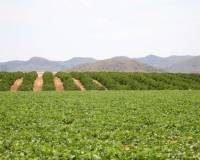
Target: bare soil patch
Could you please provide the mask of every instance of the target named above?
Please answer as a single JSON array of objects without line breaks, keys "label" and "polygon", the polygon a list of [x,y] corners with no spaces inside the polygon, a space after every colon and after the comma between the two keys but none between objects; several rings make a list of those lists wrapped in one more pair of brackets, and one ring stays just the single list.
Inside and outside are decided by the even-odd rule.
[{"label": "bare soil patch", "polygon": [[75,85],[80,88],[81,91],[85,91],[86,90],[82,83],[80,82],[81,81],[74,78],[72,78],[74,82]]},{"label": "bare soil patch", "polygon": [[62,81],[57,77],[54,78],[54,84],[57,92],[58,91],[64,91],[64,87]]},{"label": "bare soil patch", "polygon": [[107,88],[98,81],[97,80],[93,80],[93,84],[94,83],[103,88],[105,89],[103,90],[109,90]]},{"label": "bare soil patch", "polygon": [[10,89],[13,93],[14,92],[18,91],[19,87],[21,86],[23,82],[23,78],[19,79],[17,79],[11,87]]},{"label": "bare soil patch", "polygon": [[42,73],[38,73],[38,77],[36,79],[34,83],[33,91],[36,92],[38,92],[42,90],[43,82],[42,74],[43,75]]}]

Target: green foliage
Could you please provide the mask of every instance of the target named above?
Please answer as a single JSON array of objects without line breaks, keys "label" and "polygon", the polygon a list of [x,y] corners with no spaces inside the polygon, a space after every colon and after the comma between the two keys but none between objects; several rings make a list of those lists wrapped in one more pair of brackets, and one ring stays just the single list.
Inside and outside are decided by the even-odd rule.
[{"label": "green foliage", "polygon": [[27,72],[29,73],[24,73],[23,78],[23,82],[20,88],[18,89],[21,91],[32,91],[33,89],[34,82],[36,79],[38,75],[37,76],[37,72]]},{"label": "green foliage", "polygon": [[2,77],[7,73],[5,72],[0,72],[0,79],[4,78]]},{"label": "green foliage", "polygon": [[104,88],[94,83],[92,78],[91,77],[89,73],[83,72],[85,73],[77,72],[72,72],[71,74],[73,78],[80,80],[82,84],[83,84],[87,91],[88,90],[104,90]]},{"label": "green foliage", "polygon": [[200,91],[114,91],[102,92],[93,91],[89,92],[64,92],[60,93],[54,92],[43,92],[36,94],[32,92],[21,92],[14,94],[7,92],[0,92],[0,159],[84,159],[82,160],[107,159],[125,160],[138,159],[154,160],[161,159],[199,159],[200,155],[200,147],[199,143],[200,137],[200,106]]},{"label": "green foliage", "polygon": [[[97,80],[99,82],[109,90],[191,90],[200,90],[200,74],[193,74],[171,73],[127,73],[121,72],[123,73],[117,72],[86,72],[82,73],[78,72],[67,73],[63,72],[59,72],[55,75],[61,79],[64,85],[65,90],[80,90],[73,82],[72,77],[81,81],[81,82],[87,90],[104,90],[104,87],[102,87],[93,82],[93,80]],[[36,72],[26,73],[18,72],[12,73],[4,72],[0,72],[0,90],[9,90],[11,86],[17,78],[23,77],[24,81],[20,90],[26,91],[27,90],[32,90],[33,81],[35,80]],[[44,91],[55,90],[54,83],[54,75],[50,72],[45,72],[43,76],[44,83],[43,88]]]},{"label": "green foliage", "polygon": [[45,72],[43,75],[43,91],[48,91],[55,90],[54,81],[54,76],[52,72]]},{"label": "green foliage", "polygon": [[97,80],[104,85],[110,90],[186,90],[191,89],[196,90],[200,89],[200,75],[198,74],[187,74],[159,73],[129,73],[109,72],[96,72],[92,73],[89,73],[92,78]]},{"label": "green foliage", "polygon": [[124,89],[126,88],[122,85],[120,85],[120,83],[114,80],[111,75],[113,73],[109,72],[92,72],[88,73],[93,79],[98,81],[108,89],[111,90],[117,90]]},{"label": "green foliage", "polygon": [[125,88],[127,90],[136,90],[147,89],[147,86],[142,82],[140,78],[141,78],[141,76],[137,77],[140,79],[138,81],[136,77],[137,73],[134,74],[134,76],[131,72],[130,74],[128,73],[123,74],[115,73],[111,73],[111,77],[121,85],[125,87],[121,87],[122,89]]},{"label": "green foliage", "polygon": [[9,91],[11,86],[14,84],[15,80],[19,79],[23,77],[23,72],[1,72],[0,75],[0,91]]},{"label": "green foliage", "polygon": [[63,83],[65,90],[80,90],[74,83],[72,79],[72,77],[69,73],[63,72],[57,72],[55,76],[59,78],[60,78]]}]

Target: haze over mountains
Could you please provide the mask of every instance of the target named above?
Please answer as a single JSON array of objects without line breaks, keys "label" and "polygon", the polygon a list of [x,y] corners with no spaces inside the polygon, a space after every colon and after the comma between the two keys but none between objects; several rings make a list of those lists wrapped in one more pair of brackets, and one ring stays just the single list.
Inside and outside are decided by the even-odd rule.
[{"label": "haze over mountains", "polygon": [[171,56],[165,58],[153,55],[150,55],[145,57],[139,58],[117,57],[112,58],[103,60],[97,60],[93,58],[88,58],[76,57],[69,60],[63,61],[52,61],[44,58],[38,57],[34,57],[27,61],[14,61],[4,62],[0,63],[0,71],[51,71],[55,72],[60,71],[105,71],[128,72],[162,72],[160,71],[171,72],[194,73],[200,73],[200,56]]}]

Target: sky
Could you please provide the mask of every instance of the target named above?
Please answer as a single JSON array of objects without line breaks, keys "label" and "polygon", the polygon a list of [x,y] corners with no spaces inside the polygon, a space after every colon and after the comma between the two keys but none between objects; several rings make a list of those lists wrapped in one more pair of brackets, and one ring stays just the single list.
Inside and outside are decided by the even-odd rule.
[{"label": "sky", "polygon": [[66,60],[75,57],[93,57],[99,59],[103,59],[117,56],[140,57],[152,54],[165,57],[171,55],[200,55],[200,0],[0,0],[0,61],[16,60],[26,60],[34,56],[44,57],[53,60]]}]

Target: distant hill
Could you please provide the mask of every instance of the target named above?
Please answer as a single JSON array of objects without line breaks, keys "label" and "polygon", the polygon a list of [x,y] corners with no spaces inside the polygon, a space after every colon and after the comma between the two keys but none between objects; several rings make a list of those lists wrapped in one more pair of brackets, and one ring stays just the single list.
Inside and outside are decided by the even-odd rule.
[{"label": "distant hill", "polygon": [[153,67],[149,65],[143,64],[127,57],[115,57],[110,59],[104,60],[100,60],[95,63],[89,64],[84,64],[76,66],[70,70],[68,71],[78,71],[82,72],[87,71],[104,71],[121,72],[157,72],[161,70],[156,69]]},{"label": "distant hill", "polygon": [[92,58],[83,58],[79,57],[70,59],[71,60],[63,61],[51,61],[44,58],[38,57],[34,57],[27,61],[12,61],[0,63],[0,71],[55,71],[55,72],[57,71],[69,69],[77,65],[88,63],[92,63],[96,62],[96,60]]},{"label": "distant hill", "polygon": [[170,56],[165,58],[153,55],[150,55],[145,57],[139,58],[136,59],[136,60],[143,63],[148,64],[160,69],[164,69],[165,70],[171,66],[173,66],[179,63],[189,60],[193,58],[193,56]]},{"label": "distant hill", "polygon": [[200,56],[198,56],[191,58],[191,59],[180,62],[166,68],[167,71],[171,72],[175,72],[190,73],[200,73]]},{"label": "distant hill", "polygon": [[151,72],[164,71],[171,72],[194,73],[200,73],[200,56],[171,56],[166,58],[153,55],[150,55],[145,57],[139,58],[116,57],[109,59],[101,60],[97,60],[93,58],[87,58],[77,57],[64,61],[54,61],[39,57],[34,57],[26,61],[18,61],[0,62],[0,71],[9,71],[7,72],[16,71],[50,71],[54,72],[61,71],[105,71],[128,72]]},{"label": "distant hill", "polygon": [[70,68],[71,68],[78,65],[83,64],[91,63],[95,63],[97,60],[93,58],[88,58],[76,57],[69,60],[65,61],[64,62],[63,68],[64,67],[63,69]]},{"label": "distant hill", "polygon": [[167,61],[163,58],[158,56],[153,55],[149,55],[145,57],[138,58],[134,59],[142,63],[148,64],[153,66],[158,67],[158,64],[161,64],[166,62]]}]

